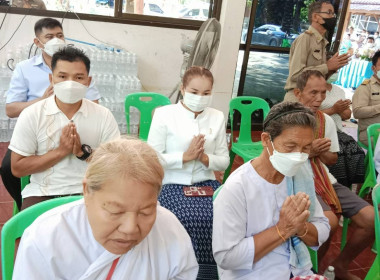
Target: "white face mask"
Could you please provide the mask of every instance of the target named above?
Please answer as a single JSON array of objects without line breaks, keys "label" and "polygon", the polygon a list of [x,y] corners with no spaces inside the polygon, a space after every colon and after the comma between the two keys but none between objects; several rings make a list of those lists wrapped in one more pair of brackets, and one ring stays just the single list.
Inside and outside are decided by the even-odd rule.
[{"label": "white face mask", "polygon": [[378,71],[377,72],[377,76],[380,80],[380,70]]},{"label": "white face mask", "polygon": [[374,43],[367,43],[367,47],[369,48],[373,48],[374,47]]},{"label": "white face mask", "polygon": [[73,81],[65,81],[55,84],[54,85],[54,93],[57,98],[62,102],[68,104],[73,104],[78,102],[85,97],[88,87],[80,83]]},{"label": "white face mask", "polygon": [[189,92],[185,92],[184,95],[183,103],[192,111],[195,112],[199,112],[203,111],[206,107],[208,107],[211,101],[211,95],[207,95],[201,96],[202,95],[193,94]]},{"label": "white face mask", "polygon": [[[297,172],[302,165],[303,164],[307,161],[309,155],[306,153],[295,152],[291,153],[281,153],[275,150],[273,144],[273,142],[271,141],[273,149],[273,155],[270,155],[269,159],[272,165],[277,171],[286,176],[292,177],[292,176],[296,175]],[[269,154],[270,154],[268,148],[267,149]]]},{"label": "white face mask", "polygon": [[64,48],[66,45],[65,41],[64,41],[61,39],[55,37],[44,44],[38,39],[44,46],[44,47],[42,50],[47,54],[52,57],[59,49]]}]

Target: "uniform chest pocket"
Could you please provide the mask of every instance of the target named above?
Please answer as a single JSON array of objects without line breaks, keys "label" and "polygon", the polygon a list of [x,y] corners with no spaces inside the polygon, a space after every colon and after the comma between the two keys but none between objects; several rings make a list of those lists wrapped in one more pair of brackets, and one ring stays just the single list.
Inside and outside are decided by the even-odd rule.
[{"label": "uniform chest pocket", "polygon": [[322,50],[320,49],[314,49],[312,54],[315,59],[317,60],[321,60],[322,58]]},{"label": "uniform chest pocket", "polygon": [[380,91],[378,92],[371,92],[371,105],[376,105],[380,104]]}]

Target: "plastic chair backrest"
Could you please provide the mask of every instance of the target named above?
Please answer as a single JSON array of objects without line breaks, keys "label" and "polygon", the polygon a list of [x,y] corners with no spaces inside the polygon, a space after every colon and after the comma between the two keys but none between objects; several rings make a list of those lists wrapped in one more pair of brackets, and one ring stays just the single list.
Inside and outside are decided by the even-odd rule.
[{"label": "plastic chair backrest", "polygon": [[368,161],[369,159],[370,170],[371,174],[369,175],[376,179],[375,167],[374,160],[374,152],[379,135],[380,131],[380,124],[373,124],[367,127],[368,151],[369,156]]},{"label": "plastic chair backrest", "polygon": [[263,119],[265,119],[269,112],[270,108],[268,104],[264,99],[257,97],[246,96],[244,97],[237,97],[230,100],[229,106],[229,110],[231,126],[231,130],[233,130],[233,115],[235,110],[240,112],[241,116],[241,120],[239,132],[239,137],[237,143],[240,144],[247,144],[252,143],[251,132],[251,121],[252,117],[251,116],[254,111],[262,109],[263,111]]},{"label": "plastic chair backrest", "polygon": [[139,93],[132,93],[127,95],[125,99],[125,112],[127,128],[127,133],[130,134],[130,106],[137,108],[140,112],[140,119],[139,123],[140,125],[139,134],[139,138],[145,141],[147,140],[152,119],[152,111],[156,108],[160,106],[170,105],[171,103],[169,98],[161,94],[152,92],[143,92]]},{"label": "plastic chair backrest", "polygon": [[214,201],[223,187],[223,185],[219,186],[214,192],[213,197],[213,201]]},{"label": "plastic chair backrest", "polygon": [[[25,176],[21,177],[20,181],[21,183],[21,192],[25,187],[25,186],[29,184],[30,182],[30,175]],[[13,211],[13,216],[17,214],[17,212],[18,214],[20,209],[18,207],[16,202],[14,202]]]},{"label": "plastic chair backrest", "polygon": [[12,279],[14,263],[15,247],[15,240],[21,237],[25,229],[32,224],[35,219],[42,214],[47,211],[58,206],[77,200],[82,198],[82,196],[68,196],[66,197],[56,198],[39,203],[28,208],[22,211],[13,217],[5,223],[2,229],[1,234],[1,247],[2,269],[2,274],[3,280],[10,280]]},{"label": "plastic chair backrest", "polygon": [[[375,212],[375,234],[376,240],[375,244],[377,252],[380,252],[380,224],[379,211],[378,207],[380,202],[380,184],[377,184],[374,188],[372,192],[372,199]],[[379,262],[379,268],[380,266],[380,259],[378,256],[377,259]]]}]

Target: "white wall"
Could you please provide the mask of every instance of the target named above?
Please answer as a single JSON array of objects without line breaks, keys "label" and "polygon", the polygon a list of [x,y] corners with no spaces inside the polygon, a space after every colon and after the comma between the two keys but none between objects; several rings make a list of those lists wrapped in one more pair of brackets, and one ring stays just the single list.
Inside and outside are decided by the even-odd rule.
[{"label": "white wall", "polygon": [[[179,81],[179,73],[183,57],[180,48],[181,39],[183,34],[192,38],[196,36],[196,31],[142,26],[113,23],[106,23],[91,21],[82,21],[86,27],[94,36],[102,41],[128,50],[138,55],[138,75],[144,88],[148,91],[158,92],[168,95]],[[227,117],[228,103],[231,98],[241,32],[245,4],[245,0],[224,0],[221,17],[222,35],[217,58],[212,68],[215,78],[213,107],[223,111]],[[41,17],[27,16],[19,29],[7,47],[0,52],[0,61],[5,61],[8,48],[13,48],[30,43],[34,37],[33,24]],[[88,34],[78,20],[65,19],[63,25],[66,37],[97,44],[98,42]],[[3,27],[0,31],[0,47],[6,43],[22,19],[23,15],[7,14]],[[4,15],[0,12],[0,21]]]}]

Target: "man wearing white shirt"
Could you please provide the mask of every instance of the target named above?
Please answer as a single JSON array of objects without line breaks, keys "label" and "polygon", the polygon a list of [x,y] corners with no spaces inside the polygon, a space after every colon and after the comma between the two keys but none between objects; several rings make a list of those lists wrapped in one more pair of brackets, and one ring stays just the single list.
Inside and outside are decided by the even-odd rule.
[{"label": "man wearing white shirt", "polygon": [[[35,35],[34,43],[42,50],[42,54],[33,57],[27,60],[18,63],[13,73],[7,94],[6,107],[6,114],[11,118],[15,118],[19,116],[23,109],[31,105],[52,95],[53,93],[53,87],[49,79],[49,74],[51,74],[51,63],[53,53],[61,47],[65,46],[65,39],[61,23],[55,19],[49,18],[42,18],[36,22],[34,27]],[[21,206],[20,180],[12,175],[10,168],[11,168],[10,158],[11,151],[8,150],[3,160],[1,169],[2,177],[5,186],[18,205]],[[86,94],[86,98],[95,102],[100,99],[100,95],[96,87],[91,83]]]},{"label": "man wearing white shirt", "polygon": [[81,181],[87,165],[86,160],[94,149],[102,143],[120,136],[116,121],[108,109],[84,98],[92,77],[88,76],[90,68],[90,60],[79,50],[71,47],[67,47],[60,50],[53,56],[52,63],[53,72],[50,78],[54,88],[54,95],[40,101],[23,110],[16,125],[9,148],[12,152],[11,159],[12,172],[15,176],[20,177],[32,174],[30,184],[26,186],[22,193],[24,199],[23,209],[38,202],[58,196],[81,193]]},{"label": "man wearing white shirt", "polygon": [[[355,230],[344,249],[339,255],[331,264],[335,269],[336,278],[353,280],[360,279],[348,272],[348,266],[362,251],[373,243],[374,239],[374,209],[369,203],[359,197],[348,188],[337,182],[336,178],[329,172],[328,166],[336,163],[338,156],[339,146],[336,128],[335,124],[331,117],[319,111],[321,104],[325,98],[327,89],[325,77],[319,71],[313,70],[309,70],[302,73],[298,78],[295,94],[301,104],[309,108],[315,113],[317,124],[315,131],[315,138],[312,145],[309,157],[313,168],[316,193],[325,215],[329,220],[331,227],[330,237],[334,235],[338,225],[338,220],[336,214],[342,214],[344,217],[349,218],[356,224]],[[322,260],[329,247],[331,238],[322,246],[318,252],[318,258]]]}]

